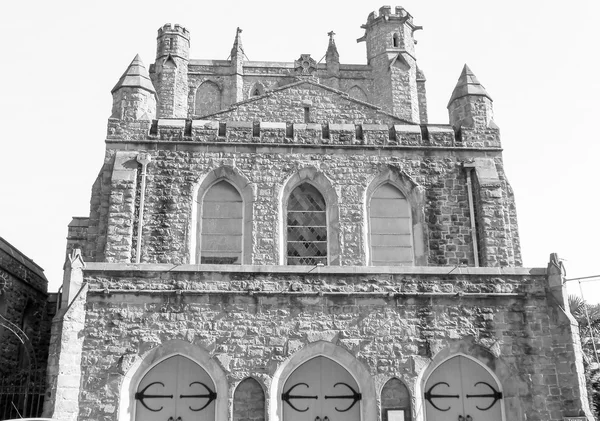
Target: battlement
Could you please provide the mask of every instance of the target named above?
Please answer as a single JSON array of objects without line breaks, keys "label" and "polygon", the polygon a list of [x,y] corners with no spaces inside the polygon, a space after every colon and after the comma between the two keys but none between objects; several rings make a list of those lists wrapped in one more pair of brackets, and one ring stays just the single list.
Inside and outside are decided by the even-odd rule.
[{"label": "battlement", "polygon": [[411,14],[406,11],[402,6],[396,6],[393,14],[391,6],[382,6],[379,10],[379,15],[374,11],[369,14],[367,20],[367,24],[361,27],[365,28],[374,24],[381,21],[391,21],[393,20],[400,21],[400,23],[408,23],[411,27],[415,27],[413,23],[413,18]]},{"label": "battlement", "polygon": [[158,33],[157,37],[159,38],[164,35],[169,35],[176,34],[181,36],[185,38],[189,41],[190,35],[189,31],[184,27],[178,24],[173,24],[167,23],[162,27],[158,29]]},{"label": "battlement", "polygon": [[501,147],[497,130],[490,129],[490,133],[482,140],[478,137],[469,135],[468,130],[457,132],[449,125],[373,124],[303,123],[248,121],[229,121],[170,119],[160,119],[152,121],[144,121],[128,122],[116,119],[109,119],[107,142],[147,141],[201,143],[260,144],[314,145],[340,147],[359,147],[364,146],[379,147],[418,146],[439,147],[455,147],[459,148],[470,147]]}]

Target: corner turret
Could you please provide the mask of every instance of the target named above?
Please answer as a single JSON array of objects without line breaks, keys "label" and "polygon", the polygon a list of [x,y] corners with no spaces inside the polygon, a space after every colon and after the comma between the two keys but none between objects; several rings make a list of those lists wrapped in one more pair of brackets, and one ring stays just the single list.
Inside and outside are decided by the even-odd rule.
[{"label": "corner turret", "polygon": [[157,51],[153,79],[157,88],[158,98],[157,118],[186,118],[188,109],[188,72],[190,37],[189,33],[183,26],[167,24],[158,30],[157,43]]},{"label": "corner turret", "polygon": [[156,116],[156,93],[147,71],[139,55],[136,55],[117,83],[111,91],[113,98],[113,102],[111,118],[130,121],[137,120],[153,120]]},{"label": "corner turret", "polygon": [[373,97],[377,99],[377,104],[387,111],[401,118],[411,122],[420,123],[419,101],[417,83],[417,69],[416,62],[414,32],[423,27],[414,25],[412,17],[403,7],[396,7],[393,14],[390,6],[384,6],[379,9],[379,16],[372,12],[367,19],[367,23],[361,26],[365,31],[365,35],[356,42],[366,41],[367,55],[367,62],[373,68],[374,84],[374,93]]},{"label": "corner turret", "polygon": [[244,100],[243,89],[243,76],[244,72],[243,67],[243,63],[245,54],[243,49],[241,35],[242,29],[238,27],[236,31],[236,34],[230,56],[231,56],[231,67],[234,78],[234,97],[231,102],[235,103]]},{"label": "corner turret", "polygon": [[189,31],[185,28],[177,24],[173,25],[169,24],[165,24],[164,26],[158,29],[157,44],[157,51],[156,60],[162,59],[166,59],[170,56],[189,61],[190,36]]},{"label": "corner turret", "polygon": [[326,65],[328,74],[332,76],[339,76],[339,65],[340,67],[339,54],[335,42],[334,37],[335,33],[331,30],[328,34],[329,38],[329,42],[328,47],[326,54]]},{"label": "corner turret", "polygon": [[465,64],[456,86],[453,91],[448,106],[450,124],[457,129],[462,127],[481,128],[497,128],[493,120],[493,110],[492,99],[483,86],[476,77],[469,67]]}]

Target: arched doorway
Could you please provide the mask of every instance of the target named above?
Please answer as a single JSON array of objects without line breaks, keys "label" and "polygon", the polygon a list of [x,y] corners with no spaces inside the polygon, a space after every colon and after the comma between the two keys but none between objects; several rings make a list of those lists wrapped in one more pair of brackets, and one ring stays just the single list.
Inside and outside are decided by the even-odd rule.
[{"label": "arched doorway", "polygon": [[283,421],[360,421],[360,407],[362,396],[355,380],[349,372],[339,364],[328,358],[320,356],[311,359],[295,369],[285,382],[282,395]]},{"label": "arched doorway", "polygon": [[136,406],[135,421],[189,421],[200,417],[204,420],[210,421],[215,419],[215,400],[217,396],[214,383],[206,371],[193,361],[180,355],[176,355],[168,358],[155,365],[142,379],[135,394]]},{"label": "arched doorway", "polygon": [[502,421],[502,392],[498,383],[489,371],[476,361],[461,355],[457,355],[448,359],[438,366],[432,373],[425,384],[424,394],[427,421],[446,421],[450,420],[463,421]]}]

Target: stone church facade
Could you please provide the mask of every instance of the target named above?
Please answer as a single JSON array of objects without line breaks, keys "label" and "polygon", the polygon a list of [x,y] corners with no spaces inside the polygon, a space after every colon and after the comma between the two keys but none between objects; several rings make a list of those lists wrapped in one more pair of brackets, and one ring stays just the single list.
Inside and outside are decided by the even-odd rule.
[{"label": "stone church facade", "polygon": [[229,60],[196,60],[189,57],[190,33],[179,25],[166,25],[158,30],[156,61],[147,69],[137,55],[113,89],[113,110],[108,122],[105,160],[93,188],[89,217],[73,219],[69,232],[61,308],[53,324],[45,414],[61,420],[228,420],[393,421],[428,420],[561,420],[572,416],[590,419],[576,322],[568,312],[561,265],[555,254],[546,268],[522,268],[514,196],[503,169],[500,133],[494,122],[491,97],[466,65],[448,103],[449,124],[428,124],[424,73],[417,66],[413,35],[419,28],[405,9],[383,7],[363,24],[367,65],[342,65],[331,32],[324,64],[303,53],[292,63],[247,61],[238,28]]}]

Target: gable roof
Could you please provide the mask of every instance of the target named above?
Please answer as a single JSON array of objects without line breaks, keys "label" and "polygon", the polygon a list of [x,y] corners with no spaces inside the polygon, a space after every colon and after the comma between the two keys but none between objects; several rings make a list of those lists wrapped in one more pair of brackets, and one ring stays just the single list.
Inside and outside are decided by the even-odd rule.
[{"label": "gable roof", "polygon": [[320,91],[325,91],[343,102],[354,105],[358,109],[362,108],[380,116],[382,120],[393,120],[394,122],[412,125],[416,125],[417,123],[405,120],[386,111],[376,105],[351,97],[345,92],[322,84],[312,79],[301,79],[289,84],[268,91],[261,95],[249,98],[231,105],[227,108],[205,116],[200,116],[203,120],[226,115],[251,106],[255,106],[261,102],[265,102],[265,107],[273,107],[273,103],[267,103],[269,98],[280,96],[286,92],[303,85],[308,85]]}]

